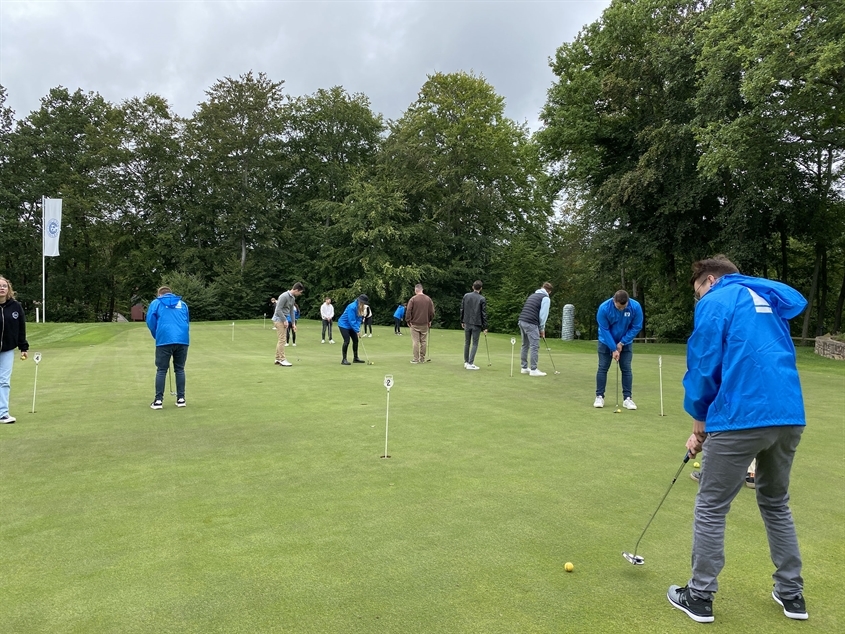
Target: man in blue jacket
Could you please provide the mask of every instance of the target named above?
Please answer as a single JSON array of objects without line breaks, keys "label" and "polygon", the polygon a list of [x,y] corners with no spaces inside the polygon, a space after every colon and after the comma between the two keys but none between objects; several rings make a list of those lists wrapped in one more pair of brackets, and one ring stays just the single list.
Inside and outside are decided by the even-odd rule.
[{"label": "man in blue jacket", "polygon": [[637,407],[632,399],[632,382],[633,378],[631,366],[633,351],[632,346],[634,337],[642,330],[643,314],[640,304],[629,296],[625,290],[618,290],[612,297],[601,304],[597,312],[598,334],[598,351],[599,363],[596,378],[596,396],[593,407],[603,408],[608,369],[614,359],[618,362],[622,374],[623,406],[627,409],[636,411]]},{"label": "man in blue jacket", "polygon": [[722,256],[694,263],[692,281],[697,302],[694,329],[687,345],[687,372],[683,381],[685,392],[684,407],[693,419],[693,432],[685,444],[691,458],[703,450],[704,458],[694,510],[691,578],[685,587],[670,586],[667,596],[671,604],[698,622],[713,622],[712,599],[717,590],[717,577],[724,565],[724,540],[726,515],[735,496],[743,488],[748,464],[756,458],[756,499],[767,532],[771,558],[775,566],[773,596],[788,618],[803,620],[808,617],[803,596],[802,563],[793,521],[788,503],[790,474],[794,456],[806,422],[801,388],[788,321],[803,312],[807,301],[793,288],[778,282],[740,275],[735,265]]},{"label": "man in blue jacket", "polygon": [[169,287],[163,285],[158,291],[158,298],[151,303],[148,309],[146,320],[149,329],[156,342],[156,351],[155,362],[157,370],[155,382],[155,397],[150,407],[154,409],[162,409],[166,376],[172,359],[176,382],[177,398],[176,403],[177,407],[185,407],[185,374],[184,370],[189,346],[189,313],[187,304],[178,296],[174,295]]}]

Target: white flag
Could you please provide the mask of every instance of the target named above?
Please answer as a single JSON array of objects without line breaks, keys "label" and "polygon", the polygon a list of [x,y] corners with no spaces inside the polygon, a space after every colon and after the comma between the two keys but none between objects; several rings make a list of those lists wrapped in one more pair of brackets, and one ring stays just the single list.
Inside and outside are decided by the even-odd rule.
[{"label": "white flag", "polygon": [[62,208],[62,199],[55,199],[45,198],[43,204],[43,252],[44,256],[59,256],[59,240],[61,228]]}]

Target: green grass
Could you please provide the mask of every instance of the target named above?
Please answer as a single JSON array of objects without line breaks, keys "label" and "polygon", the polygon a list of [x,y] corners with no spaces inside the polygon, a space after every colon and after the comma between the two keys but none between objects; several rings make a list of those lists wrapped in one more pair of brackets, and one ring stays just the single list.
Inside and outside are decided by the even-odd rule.
[{"label": "green grass", "polygon": [[[163,411],[150,411],[154,374],[152,340],[143,324],[30,325],[31,350],[42,352],[35,414],[30,414],[35,365],[15,361],[11,409],[19,424],[0,427],[0,630],[5,633],[347,632],[472,633],[697,631],[701,627],[668,606],[666,587],[688,580],[694,483],[683,472],[639,547],[647,565],[633,568],[619,553],[631,549],[679,466],[691,423],[682,410],[683,345],[637,345],[634,358],[636,412],[594,409],[595,343],[549,341],[560,376],[555,376],[542,345],[540,364],[550,375],[532,379],[511,370],[510,336],[489,335],[490,368],[483,338],[473,373],[462,369],[462,332],[433,331],[431,364],[409,365],[411,340],[382,327],[363,343],[376,366],[340,366],[340,345],[319,344],[319,324],[302,321],[297,348],[287,348],[293,368],[272,366],[275,332],[254,321],[237,323],[233,343],[231,322],[194,324],[188,363],[188,408],[177,410],[168,394]],[[838,581],[845,556],[845,365],[799,351],[809,421],[793,470],[792,505],[805,562],[806,595],[813,632],[840,632],[845,622]],[[727,562],[715,604],[716,621],[708,630],[790,632],[796,629],[769,597],[772,567],[753,491],[743,490],[728,517]],[[387,372],[396,378],[390,397],[390,459],[383,459]],[[664,417],[660,416],[657,354],[663,355]],[[608,395],[611,406],[616,379],[610,374]],[[576,566],[571,575],[562,569],[567,560]]]}]

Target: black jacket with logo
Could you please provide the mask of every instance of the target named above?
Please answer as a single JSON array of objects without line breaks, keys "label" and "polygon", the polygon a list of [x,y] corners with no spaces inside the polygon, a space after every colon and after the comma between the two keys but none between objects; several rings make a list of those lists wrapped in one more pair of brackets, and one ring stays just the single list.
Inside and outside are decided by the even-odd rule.
[{"label": "black jacket with logo", "polygon": [[26,325],[24,312],[22,306],[16,301],[12,299],[7,299],[6,303],[0,304],[0,352],[4,352],[18,348],[23,352],[29,351],[29,345],[26,339]]}]

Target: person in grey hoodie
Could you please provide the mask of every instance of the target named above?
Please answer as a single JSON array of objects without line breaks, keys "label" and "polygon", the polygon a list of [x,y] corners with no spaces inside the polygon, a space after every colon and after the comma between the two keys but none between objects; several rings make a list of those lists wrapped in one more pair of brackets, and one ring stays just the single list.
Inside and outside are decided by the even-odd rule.
[{"label": "person in grey hoodie", "polygon": [[274,314],[272,318],[276,325],[278,337],[274,364],[286,367],[290,367],[293,364],[286,360],[284,349],[287,337],[287,328],[289,327],[296,331],[296,326],[293,322],[292,312],[295,310],[296,300],[304,291],[304,287],[302,283],[298,282],[293,285],[292,289],[281,294],[277,300]]},{"label": "person in grey hoodie", "polygon": [[479,279],[472,284],[473,291],[465,294],[462,301],[460,316],[461,325],[465,333],[464,358],[464,367],[468,370],[477,370],[480,368],[474,365],[474,360],[477,350],[481,332],[487,333],[487,322],[486,299],[481,293],[482,283]]},{"label": "person in grey hoodie", "polygon": [[155,365],[157,369],[155,383],[155,397],[150,407],[154,409],[162,409],[165,380],[172,358],[177,392],[176,407],[185,407],[185,367],[189,344],[189,312],[187,304],[178,296],[174,295],[169,287],[163,286],[158,289],[158,298],[151,302],[147,314],[146,323],[156,343]]}]

